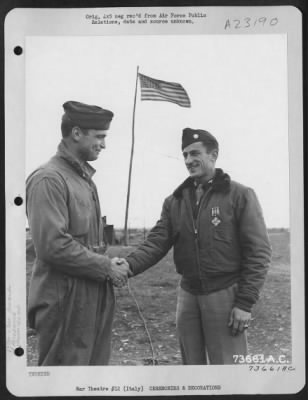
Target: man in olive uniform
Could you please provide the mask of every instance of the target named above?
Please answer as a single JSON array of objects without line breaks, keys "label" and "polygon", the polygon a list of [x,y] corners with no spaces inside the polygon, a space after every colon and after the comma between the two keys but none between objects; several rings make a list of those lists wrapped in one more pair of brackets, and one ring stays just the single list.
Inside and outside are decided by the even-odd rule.
[{"label": "man in olive uniform", "polygon": [[105,139],[113,116],[112,112],[99,107],[68,100],[63,106],[65,112],[61,123],[62,140],[54,157],[37,169],[28,177],[26,186],[27,214],[36,254],[29,291],[28,308],[29,325],[36,330],[38,335],[39,365],[107,365],[110,357],[112,324],[114,312],[114,295],[113,284],[121,285],[127,280],[128,268],[125,264],[119,265],[116,259],[111,260],[104,254],[103,230],[100,206],[96,187],[92,179],[95,170],[86,162],[96,160],[101,150],[105,148]]},{"label": "man in olive uniform", "polygon": [[160,219],[151,231],[144,243],[126,258],[134,275],[138,274],[155,264],[173,247],[176,270],[181,276],[178,298],[176,317],[177,330],[184,364],[233,364],[240,355],[244,357],[247,353],[246,331],[251,317],[251,310],[258,298],[270,263],[271,249],[260,205],[253,190],[230,179],[230,176],[215,166],[218,155],[218,143],[215,137],[205,130],[187,128],[183,130],[182,145],[184,160],[190,176],[165,200]]}]

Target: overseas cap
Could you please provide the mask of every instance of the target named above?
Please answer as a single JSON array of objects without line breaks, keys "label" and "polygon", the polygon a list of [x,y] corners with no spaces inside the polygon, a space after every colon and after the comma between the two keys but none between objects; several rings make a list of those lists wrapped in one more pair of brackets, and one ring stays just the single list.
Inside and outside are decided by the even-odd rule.
[{"label": "overseas cap", "polygon": [[114,114],[111,111],[103,109],[101,107],[93,105],[88,105],[80,102],[74,101],[68,101],[63,104],[63,107],[65,112],[64,116],[68,118],[75,124],[81,128],[88,129],[104,130],[108,130],[112,119]]},{"label": "overseas cap", "polygon": [[183,131],[182,140],[182,150],[186,147],[193,143],[198,142],[202,142],[206,145],[210,146],[213,148],[219,148],[218,143],[215,137],[207,131],[198,129],[185,128]]}]

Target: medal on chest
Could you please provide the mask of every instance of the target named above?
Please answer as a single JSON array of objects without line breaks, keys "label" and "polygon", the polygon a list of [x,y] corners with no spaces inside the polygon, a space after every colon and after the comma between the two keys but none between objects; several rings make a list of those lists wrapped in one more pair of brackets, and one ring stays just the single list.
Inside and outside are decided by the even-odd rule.
[{"label": "medal on chest", "polygon": [[212,207],[211,211],[211,215],[212,219],[211,222],[214,226],[218,226],[221,222],[221,220],[219,216],[220,215],[220,211],[218,206],[214,207]]}]

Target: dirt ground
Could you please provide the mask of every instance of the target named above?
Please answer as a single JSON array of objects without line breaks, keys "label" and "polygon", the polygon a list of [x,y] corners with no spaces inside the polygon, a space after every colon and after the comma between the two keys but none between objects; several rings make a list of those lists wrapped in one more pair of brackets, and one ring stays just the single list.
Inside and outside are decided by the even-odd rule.
[{"label": "dirt ground", "polygon": [[[117,307],[114,321],[111,365],[177,365],[181,364],[181,360],[175,327],[176,291],[180,276],[175,271],[171,250],[164,259],[143,274],[129,280],[129,286],[121,289],[116,289]],[[283,355],[291,362],[291,318],[290,285],[289,233],[283,230],[270,232],[270,238],[273,249],[273,262],[259,301],[253,311],[253,318],[248,332],[249,348],[250,354],[262,354],[275,357]],[[28,329],[28,365],[37,365],[36,335],[34,331]],[[109,247],[108,252],[110,256],[123,256],[132,250],[120,246]],[[31,273],[32,259],[28,256],[27,269],[28,282]],[[146,329],[149,331],[150,340],[147,334]]]}]

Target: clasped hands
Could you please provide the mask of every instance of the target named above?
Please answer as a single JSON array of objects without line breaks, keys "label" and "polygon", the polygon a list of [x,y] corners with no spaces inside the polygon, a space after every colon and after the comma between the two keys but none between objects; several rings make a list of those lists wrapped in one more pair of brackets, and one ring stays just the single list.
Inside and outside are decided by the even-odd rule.
[{"label": "clasped hands", "polygon": [[111,259],[111,270],[109,274],[109,278],[110,278],[114,286],[121,288],[122,287],[127,283],[128,277],[134,276],[133,275],[133,274],[126,259],[122,258],[115,257]]}]

